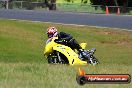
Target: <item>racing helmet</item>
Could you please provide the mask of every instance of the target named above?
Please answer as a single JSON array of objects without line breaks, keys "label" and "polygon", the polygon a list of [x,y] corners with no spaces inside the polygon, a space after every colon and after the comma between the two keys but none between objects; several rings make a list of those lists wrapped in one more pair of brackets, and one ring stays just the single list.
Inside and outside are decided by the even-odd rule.
[{"label": "racing helmet", "polygon": [[50,38],[56,36],[58,34],[57,29],[58,28],[53,27],[49,27],[47,30],[48,38]]}]

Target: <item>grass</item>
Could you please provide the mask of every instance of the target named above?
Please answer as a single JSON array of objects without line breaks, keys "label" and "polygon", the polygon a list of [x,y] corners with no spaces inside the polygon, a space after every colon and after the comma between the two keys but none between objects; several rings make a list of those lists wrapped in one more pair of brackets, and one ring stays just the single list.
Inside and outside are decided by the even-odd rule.
[{"label": "grass", "polygon": [[[58,0],[55,2],[60,3],[81,3],[81,0],[69,0],[70,1],[72,2],[67,2],[68,0]],[[90,4],[90,0],[84,0],[82,1],[87,1],[88,4]]]},{"label": "grass", "polygon": [[[102,13],[100,14],[105,13],[105,10],[104,12],[100,6],[91,6],[90,4],[90,0],[83,0],[83,2],[83,4],[82,2],[81,4],[81,0],[71,0],[71,2],[67,2],[67,0],[58,0],[56,1],[57,5],[57,10],[62,11],[78,12],[94,13]],[[88,2],[86,3],[85,4],[84,2]]]},{"label": "grass", "polygon": [[104,12],[100,6],[96,6],[96,9],[95,6],[92,6],[88,4],[74,3],[57,3],[57,10],[62,11],[67,11],[78,12],[82,12],[95,13],[105,13],[105,10]]},{"label": "grass", "polygon": [[[101,63],[100,65],[94,66],[86,65],[88,66],[81,66],[84,70],[85,68],[86,73],[93,74],[112,74],[110,73],[117,74],[128,74],[132,75],[132,69],[131,71],[132,65],[131,66],[132,60],[132,32],[130,31],[117,30],[113,29],[97,28],[85,26],[84,27],[65,25],[50,24],[44,23],[40,23],[21,21],[14,21],[2,19],[0,19],[0,88],[80,88],[80,87],[76,82],[76,75],[80,66],[55,65],[51,65],[47,64],[46,58],[43,55],[43,48],[47,39],[47,35],[45,34],[47,26],[53,26],[53,25],[57,27],[59,31],[64,31],[73,35],[75,39],[79,42],[87,42],[88,44],[87,49],[94,47],[98,50],[95,54]],[[131,88],[132,84],[90,84],[82,86],[85,88]]]}]

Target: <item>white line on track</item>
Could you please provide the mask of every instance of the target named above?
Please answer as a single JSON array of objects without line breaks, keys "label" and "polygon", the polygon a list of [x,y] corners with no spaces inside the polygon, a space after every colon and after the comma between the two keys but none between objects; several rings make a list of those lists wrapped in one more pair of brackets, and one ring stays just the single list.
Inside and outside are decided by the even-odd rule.
[{"label": "white line on track", "polygon": [[122,30],[128,31],[132,32],[132,30],[126,29],[117,28],[105,27],[97,26],[85,25],[72,24],[59,23],[51,22],[38,21],[34,21],[26,20],[14,19],[7,19],[9,20],[22,21],[31,22],[44,23],[59,24],[61,25],[65,25],[69,26],[67,25],[76,26],[81,26],[79,27],[83,26],[81,27],[85,26],[97,28],[102,28],[109,29]]}]

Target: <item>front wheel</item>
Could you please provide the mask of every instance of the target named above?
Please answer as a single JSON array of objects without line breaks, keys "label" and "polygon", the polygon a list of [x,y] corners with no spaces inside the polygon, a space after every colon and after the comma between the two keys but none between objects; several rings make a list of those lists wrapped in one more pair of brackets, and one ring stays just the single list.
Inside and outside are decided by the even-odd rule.
[{"label": "front wheel", "polygon": [[56,63],[63,64],[69,64],[69,62],[65,55],[63,55],[63,54],[56,51],[57,52],[55,52],[51,54],[47,57],[49,65],[50,64],[58,64]]},{"label": "front wheel", "polygon": [[53,55],[50,55],[47,57],[48,61],[49,64],[53,64],[58,63],[58,61],[57,56]]}]

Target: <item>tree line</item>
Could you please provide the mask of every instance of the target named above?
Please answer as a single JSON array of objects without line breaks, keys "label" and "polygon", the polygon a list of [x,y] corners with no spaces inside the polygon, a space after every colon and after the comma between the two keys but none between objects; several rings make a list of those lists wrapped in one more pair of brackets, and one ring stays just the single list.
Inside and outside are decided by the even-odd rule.
[{"label": "tree line", "polygon": [[[121,6],[125,9],[127,7],[132,7],[132,0],[80,0],[80,3],[85,4],[87,4],[89,1],[91,5],[95,5],[108,6]],[[25,1],[29,3],[29,4],[28,5],[29,10],[31,8],[32,10],[32,5],[30,3],[33,2],[41,2],[40,6],[41,4],[43,6],[44,5],[50,9],[48,10],[56,10],[56,1],[58,0],[7,0],[9,1],[9,5],[12,1]],[[72,2],[73,4],[74,0],[63,0],[67,2]]]}]

